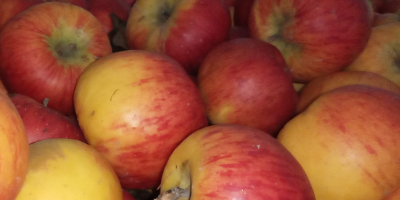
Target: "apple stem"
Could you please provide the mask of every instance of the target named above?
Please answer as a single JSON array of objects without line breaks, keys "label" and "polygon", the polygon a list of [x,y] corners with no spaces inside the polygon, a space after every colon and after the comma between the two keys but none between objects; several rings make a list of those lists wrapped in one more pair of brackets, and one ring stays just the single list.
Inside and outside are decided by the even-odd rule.
[{"label": "apple stem", "polygon": [[180,198],[181,197],[190,197],[190,189],[188,188],[184,189],[179,187],[175,187],[171,189],[167,191],[166,191],[158,196],[155,200],[176,200]]}]

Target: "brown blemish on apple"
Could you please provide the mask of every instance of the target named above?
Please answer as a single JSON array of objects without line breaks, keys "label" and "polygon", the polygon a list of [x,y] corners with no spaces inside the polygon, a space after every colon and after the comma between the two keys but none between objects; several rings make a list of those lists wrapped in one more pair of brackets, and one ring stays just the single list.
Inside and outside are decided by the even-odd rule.
[{"label": "brown blemish on apple", "polygon": [[95,111],[92,111],[91,114],[92,117],[95,113]]},{"label": "brown blemish on apple", "polygon": [[47,164],[49,161],[61,159],[65,159],[65,156],[62,148],[59,144],[58,142],[50,141],[51,140],[46,141],[44,140],[31,144],[29,153],[29,157],[31,161],[30,163],[29,161],[30,169],[30,170],[35,171],[44,170],[48,170],[48,168]]},{"label": "brown blemish on apple", "polygon": [[119,89],[116,89],[113,93],[110,98],[110,100],[111,102],[113,97]]},{"label": "brown blemish on apple", "polygon": [[168,3],[167,2],[163,2],[165,3],[161,6],[160,7],[160,11],[156,13],[159,13],[158,18],[160,24],[163,24],[164,23],[170,18],[173,11],[173,9],[169,7]]}]

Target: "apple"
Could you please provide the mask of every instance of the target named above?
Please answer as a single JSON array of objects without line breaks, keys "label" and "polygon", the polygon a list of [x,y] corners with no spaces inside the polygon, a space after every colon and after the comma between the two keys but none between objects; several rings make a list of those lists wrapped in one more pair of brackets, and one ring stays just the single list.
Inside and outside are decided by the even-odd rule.
[{"label": "apple", "polygon": [[74,113],[73,96],[77,80],[83,70],[92,62],[101,57],[111,53],[111,47],[110,42],[106,33],[97,19],[88,11],[80,7],[70,4],[55,2],[48,2],[35,5],[14,17],[9,22],[3,29],[0,35],[0,76],[9,93],[23,94],[30,97],[41,103],[46,99],[49,100],[48,107],[56,110],[66,115]]},{"label": "apple", "polygon": [[196,74],[203,58],[208,52],[219,44],[227,40],[231,26],[231,18],[229,9],[224,0],[189,0],[183,1],[137,0],[132,9],[127,22],[126,35],[129,48],[147,50],[163,53],[171,57],[180,63],[189,74]]},{"label": "apple", "polygon": [[299,99],[299,103],[297,109],[297,113],[301,113],[303,111],[316,99],[323,94],[336,88],[348,85],[353,85],[358,84],[367,85],[389,90],[396,93],[400,94],[400,87],[391,81],[377,74],[371,72],[359,71],[341,71],[319,77],[305,85],[300,94]]},{"label": "apple", "polygon": [[388,195],[384,198],[381,200],[396,200],[400,199],[400,187],[398,188],[393,191]]},{"label": "apple", "polygon": [[396,23],[385,24],[387,25],[378,26],[373,28],[371,36],[366,47],[358,58],[350,65],[345,70],[352,71],[367,71],[371,72],[376,73],[392,81],[400,87],[400,75],[399,71],[400,63],[400,40],[399,36],[400,32],[400,22],[394,22]]},{"label": "apple", "polygon": [[377,26],[386,24],[396,22],[400,22],[400,15],[399,15],[395,13],[374,13],[374,18],[373,25],[374,27]]},{"label": "apple", "polygon": [[34,5],[45,2],[52,2],[50,1],[69,3],[86,8],[86,0],[1,0],[0,3],[0,13],[2,13],[0,16],[0,30],[1,30],[3,26],[7,23],[7,21],[17,14],[21,12]]},{"label": "apple", "polygon": [[108,33],[114,28],[110,16],[111,12],[112,13],[116,14],[119,18],[125,21],[127,21],[131,7],[129,3],[124,0],[86,0],[87,2],[87,7],[86,9],[94,15],[102,24],[104,28],[107,32]]},{"label": "apple", "polygon": [[123,187],[129,189],[151,189],[159,185],[163,169],[171,153],[178,144],[191,133],[209,124],[208,123],[204,108],[199,91],[182,66],[176,61],[164,54],[141,50],[127,50],[108,55],[95,61],[83,72],[78,81],[75,93],[75,105],[78,121],[87,141],[91,145],[106,157],[112,165],[117,173]]},{"label": "apple", "polygon": [[260,129],[270,134],[275,134],[294,114],[298,100],[297,94],[292,83],[292,79],[284,59],[278,49],[272,45],[263,41],[252,38],[243,38],[229,41],[219,45],[210,52],[205,58],[202,63],[198,73],[198,85],[206,110],[207,116],[212,124],[225,124],[230,123],[244,125]]},{"label": "apple", "polygon": [[278,199],[305,200],[311,200],[315,199],[314,194],[309,181],[303,169],[292,155],[274,138],[262,131],[250,127],[230,124],[231,125],[214,125],[203,128],[195,132],[185,139],[174,151],[170,157],[164,170],[161,185],[161,195],[159,199],[164,200],[163,196],[165,197],[176,191],[181,193],[177,196],[187,197],[179,199]]},{"label": "apple", "polygon": [[398,162],[400,158],[400,149],[398,145],[400,141],[400,94],[376,87],[365,85],[349,85],[334,89],[322,95],[317,99],[303,112],[299,114],[286,124],[276,137],[298,161],[306,172],[315,193],[316,199],[331,200],[379,200],[395,189],[400,186],[400,166]]},{"label": "apple", "polygon": [[254,0],[236,0],[234,7],[235,12],[234,13],[234,22],[235,26],[240,26],[247,27],[248,25],[248,21],[249,15],[252,9],[252,7]]},{"label": "apple", "polygon": [[15,200],[15,198],[19,192],[25,179],[28,169],[29,149],[29,145],[23,122],[11,100],[5,92],[0,92],[0,111],[1,109],[0,118],[0,167],[0,200]]},{"label": "apple", "polygon": [[277,47],[282,53],[293,75],[294,82],[301,83],[306,83],[319,76],[331,73],[343,69],[356,59],[366,46],[371,32],[372,16],[365,0],[321,0],[317,1],[313,0],[304,0],[300,1],[286,0],[255,0],[249,16],[249,28],[251,36],[265,41],[270,43]]},{"label": "apple", "polygon": [[80,128],[77,121],[65,116],[62,114],[52,109],[47,107],[31,98],[24,95],[18,94],[9,94],[10,98],[17,109],[24,123],[25,128],[29,143],[30,144],[44,139],[55,138],[63,138],[76,139],[81,141],[86,143],[86,141]]},{"label": "apple", "polygon": [[21,190],[15,200],[42,200],[59,199],[90,200],[94,199],[99,200],[123,200],[123,192],[117,176],[112,167],[104,157],[92,147],[87,144],[77,140],[61,138],[54,138],[52,139],[42,140],[32,144],[29,147],[29,169]]}]

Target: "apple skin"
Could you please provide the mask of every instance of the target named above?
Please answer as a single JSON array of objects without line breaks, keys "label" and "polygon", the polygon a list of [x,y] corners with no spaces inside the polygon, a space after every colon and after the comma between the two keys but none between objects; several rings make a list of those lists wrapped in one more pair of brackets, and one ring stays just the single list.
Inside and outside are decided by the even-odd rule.
[{"label": "apple skin", "polygon": [[392,81],[400,87],[400,73],[398,73],[400,65],[400,38],[398,37],[400,34],[400,22],[396,22],[380,26],[377,26],[373,28],[371,36],[366,47],[361,54],[352,64],[348,66],[345,70],[352,71],[367,71],[371,72],[376,73]]},{"label": "apple skin", "polygon": [[41,140],[53,138],[62,138],[75,139],[86,143],[86,141],[80,128],[77,121],[65,116],[58,112],[41,104],[33,99],[24,95],[18,94],[9,94],[10,98],[17,109],[24,123],[25,128],[29,143],[30,144]]},{"label": "apple skin", "polygon": [[384,198],[380,200],[399,200],[400,198],[400,187],[398,188],[393,191],[388,195]]},{"label": "apple skin", "polygon": [[395,13],[376,13],[375,11],[374,16],[373,27],[378,26],[395,22],[400,22],[400,15]]},{"label": "apple skin", "polygon": [[54,138],[36,142],[29,146],[29,167],[23,187],[15,200],[48,200],[52,199],[97,200],[123,200],[123,190],[113,169],[106,159],[92,147],[87,144],[77,140],[61,138]]},{"label": "apple skin", "polygon": [[17,14],[21,12],[34,5],[45,2],[52,2],[52,1],[56,2],[60,2],[69,3],[86,8],[86,1],[84,0],[1,0],[0,3],[0,13],[2,13],[0,16],[0,31],[7,21]]},{"label": "apple skin", "polygon": [[71,4],[51,2],[39,4],[31,7],[23,12],[12,18],[4,28],[0,34],[0,76],[8,92],[22,94],[30,97],[39,102],[43,102],[47,97],[49,100],[48,107],[56,110],[66,115],[73,114],[74,110],[73,101],[73,96],[77,80],[82,71],[91,63],[95,60],[112,52],[111,47],[107,34],[104,30],[99,22],[91,13],[80,7]]},{"label": "apple skin", "polygon": [[353,200],[357,199],[370,200],[378,200],[400,186],[400,165],[396,164],[400,162],[400,150],[398,146],[400,140],[400,95],[384,89],[365,85],[348,85],[330,91],[322,95],[311,104],[306,110],[289,121],[276,137],[292,154],[299,162],[305,171],[311,183],[315,193],[316,199],[331,200]]},{"label": "apple skin", "polygon": [[108,33],[113,29],[113,25],[110,16],[111,13],[115,13],[119,18],[125,21],[127,21],[131,7],[129,3],[128,3],[124,0],[86,0],[87,2],[87,10],[93,14],[102,24],[107,33]]},{"label": "apple skin", "polygon": [[372,86],[377,87],[388,90],[400,94],[400,87],[391,81],[377,74],[371,72],[361,71],[341,71],[319,77],[305,85],[301,92],[299,96],[299,103],[297,109],[297,114],[302,112],[316,99],[323,94],[336,88],[348,85],[352,85],[359,84]]},{"label": "apple skin", "polygon": [[148,189],[155,188],[159,185],[163,168],[173,150],[183,139],[196,130],[208,125],[204,107],[198,89],[180,64],[164,54],[141,50],[128,50],[114,53],[99,59],[86,68],[79,79],[75,93],[75,104],[76,112],[80,126],[88,142],[106,157],[113,166],[119,177],[122,187],[130,189]]},{"label": "apple skin", "polygon": [[196,74],[203,58],[208,52],[219,44],[227,40],[231,26],[231,18],[230,11],[224,0],[190,0],[175,2],[171,1],[147,0],[137,0],[132,9],[127,22],[126,33],[128,45],[130,49],[141,49],[164,53],[179,62],[189,74]]},{"label": "apple skin", "polygon": [[6,93],[0,92],[0,111],[1,109],[0,118],[0,161],[1,165],[0,170],[0,199],[5,200],[15,200],[15,198],[19,192],[25,179],[28,170],[29,158],[29,145],[23,122],[19,115],[17,110],[12,102]]},{"label": "apple skin", "polygon": [[170,157],[163,173],[163,178],[161,184],[161,193],[177,186],[184,189],[190,187],[191,191],[191,195],[189,199],[235,199],[248,200],[263,199],[276,200],[280,199],[303,200],[311,200],[315,199],[310,183],[304,171],[299,164],[294,158],[277,140],[264,132],[250,127],[229,124],[231,125],[214,125],[203,128],[195,132],[185,139],[174,151]]},{"label": "apple skin", "polygon": [[277,47],[282,53],[293,75],[294,82],[301,83],[306,83],[319,76],[338,71],[344,68],[354,61],[363,50],[368,42],[371,30],[372,18],[370,10],[365,0],[337,1],[339,0],[304,0],[300,1],[286,0],[255,0],[249,16],[249,28],[251,36],[268,42]]},{"label": "apple skin", "polygon": [[206,56],[201,65],[198,75],[198,87],[202,96],[206,109],[207,115],[212,124],[223,124],[230,123],[244,125],[260,129],[270,134],[275,134],[294,114],[298,101],[297,94],[293,86],[292,79],[287,66],[281,54],[277,48],[270,44],[260,40],[252,38],[243,38],[229,41],[222,44],[215,48]]}]

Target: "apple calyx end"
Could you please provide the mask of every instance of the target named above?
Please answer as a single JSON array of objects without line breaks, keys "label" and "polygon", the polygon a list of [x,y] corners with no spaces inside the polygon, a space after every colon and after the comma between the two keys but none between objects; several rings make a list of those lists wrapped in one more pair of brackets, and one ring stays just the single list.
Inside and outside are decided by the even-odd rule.
[{"label": "apple calyx end", "polygon": [[176,200],[182,197],[190,198],[190,188],[183,189],[183,188],[178,187],[174,187],[169,190],[166,191],[158,196],[155,200]]}]

